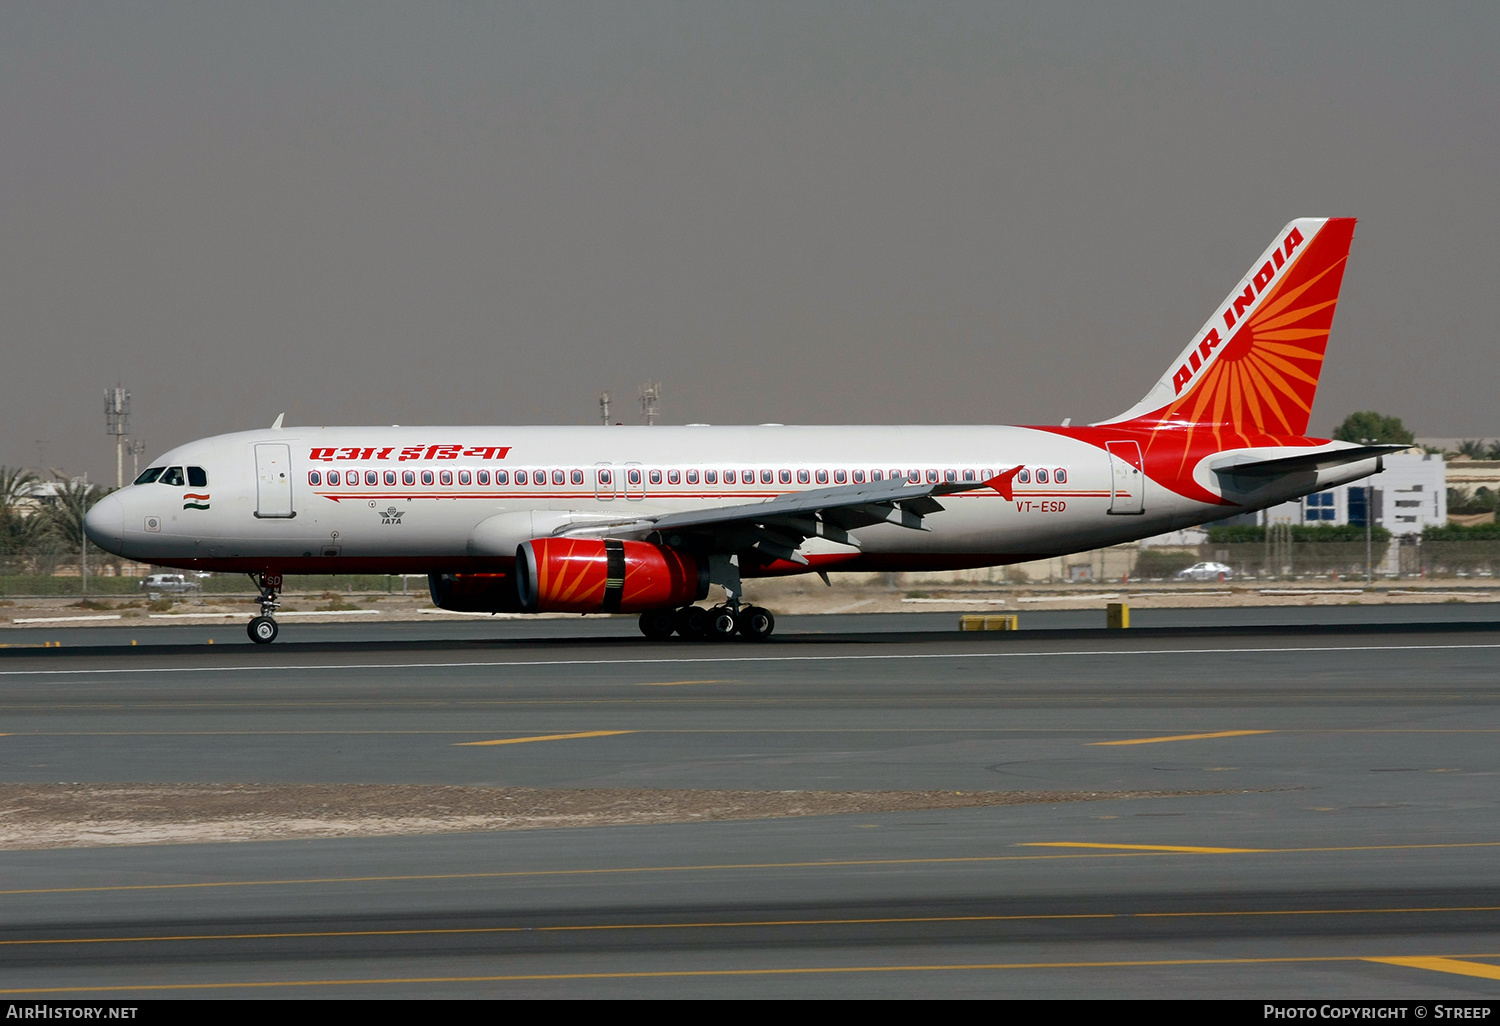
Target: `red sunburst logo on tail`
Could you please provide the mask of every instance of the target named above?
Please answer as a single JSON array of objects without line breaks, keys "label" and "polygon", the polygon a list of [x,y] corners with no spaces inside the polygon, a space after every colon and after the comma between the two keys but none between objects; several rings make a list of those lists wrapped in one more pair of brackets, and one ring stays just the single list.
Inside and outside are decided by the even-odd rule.
[{"label": "red sunburst logo on tail", "polygon": [[1151,392],[1129,412],[1098,425],[1065,432],[1102,445],[1093,435],[1116,437],[1126,432],[1140,439],[1148,475],[1184,494],[1208,495],[1190,479],[1195,465],[1207,454],[1240,447],[1313,444],[1305,437],[1355,225],[1353,218],[1301,219],[1290,223]]}]

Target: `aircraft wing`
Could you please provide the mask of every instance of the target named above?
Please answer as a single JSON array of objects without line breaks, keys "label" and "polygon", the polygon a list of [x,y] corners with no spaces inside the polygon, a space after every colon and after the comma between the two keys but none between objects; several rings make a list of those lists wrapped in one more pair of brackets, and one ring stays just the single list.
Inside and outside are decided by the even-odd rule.
[{"label": "aircraft wing", "polygon": [[686,542],[721,551],[754,550],[769,558],[808,563],[796,550],[805,539],[817,537],[858,548],[860,542],[848,532],[883,522],[914,530],[926,530],[922,518],[945,509],[936,497],[990,487],[1010,499],[1012,478],[1022,468],[1018,466],[984,481],[968,482],[918,483],[896,480],[845,485],[785,493],[765,501],[644,516],[627,521],[581,526],[566,531],[571,536],[643,537],[655,534],[674,546]]},{"label": "aircraft wing", "polygon": [[1211,469],[1220,474],[1251,478],[1272,477],[1299,472],[1312,472],[1362,461],[1411,448],[1409,445],[1381,444],[1320,451],[1267,460],[1229,461],[1213,464]]}]

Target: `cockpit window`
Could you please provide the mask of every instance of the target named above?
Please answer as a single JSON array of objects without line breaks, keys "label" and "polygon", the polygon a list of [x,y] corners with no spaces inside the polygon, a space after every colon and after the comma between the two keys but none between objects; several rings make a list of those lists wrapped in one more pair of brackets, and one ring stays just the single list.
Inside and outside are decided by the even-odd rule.
[{"label": "cockpit window", "polygon": [[202,467],[190,466],[187,469],[188,484],[193,487],[206,487],[208,484],[208,478],[206,472]]},{"label": "cockpit window", "polygon": [[153,467],[143,471],[134,483],[140,485],[151,483],[156,481],[166,468],[160,467]]},{"label": "cockpit window", "polygon": [[179,487],[184,485],[184,481],[183,468],[174,466],[167,469],[161,476],[158,483]]}]

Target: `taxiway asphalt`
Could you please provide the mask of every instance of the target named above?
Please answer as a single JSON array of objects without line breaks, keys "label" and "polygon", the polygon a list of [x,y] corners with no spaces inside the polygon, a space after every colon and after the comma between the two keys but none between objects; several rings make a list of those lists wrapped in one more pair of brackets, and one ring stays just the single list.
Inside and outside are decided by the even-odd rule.
[{"label": "taxiway asphalt", "polygon": [[[1190,621],[1119,633],[1070,629],[985,635],[946,634],[918,618],[790,621],[769,645],[659,644],[555,627],[474,634],[475,624],[421,626],[429,634],[361,641],[357,627],[300,628],[269,648],[184,643],[7,651],[0,661],[0,770],[6,782],[104,781],[433,783],[501,786],[862,790],[1137,790],[1213,792],[1197,796],[790,819],[281,842],[0,852],[0,991],[15,997],[136,995],[505,996],[899,995],[1492,998],[1500,987],[1500,748],[1500,629],[1492,607],[1453,607],[1391,623],[1388,606],[1297,625]],[[591,737],[490,746],[463,742],[592,733]]]}]

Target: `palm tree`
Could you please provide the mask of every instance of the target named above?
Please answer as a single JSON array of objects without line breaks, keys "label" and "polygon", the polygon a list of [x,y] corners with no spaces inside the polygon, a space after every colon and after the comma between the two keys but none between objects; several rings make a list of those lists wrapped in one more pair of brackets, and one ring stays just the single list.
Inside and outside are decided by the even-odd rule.
[{"label": "palm tree", "polygon": [[88,510],[108,493],[111,489],[79,479],[70,480],[55,474],[58,484],[55,504],[48,509],[48,515],[54,528],[61,536],[69,552],[81,552],[84,538],[83,521]]},{"label": "palm tree", "polygon": [[0,508],[7,512],[12,512],[20,499],[30,495],[33,487],[39,480],[35,474],[23,468],[14,468],[0,465]]}]

